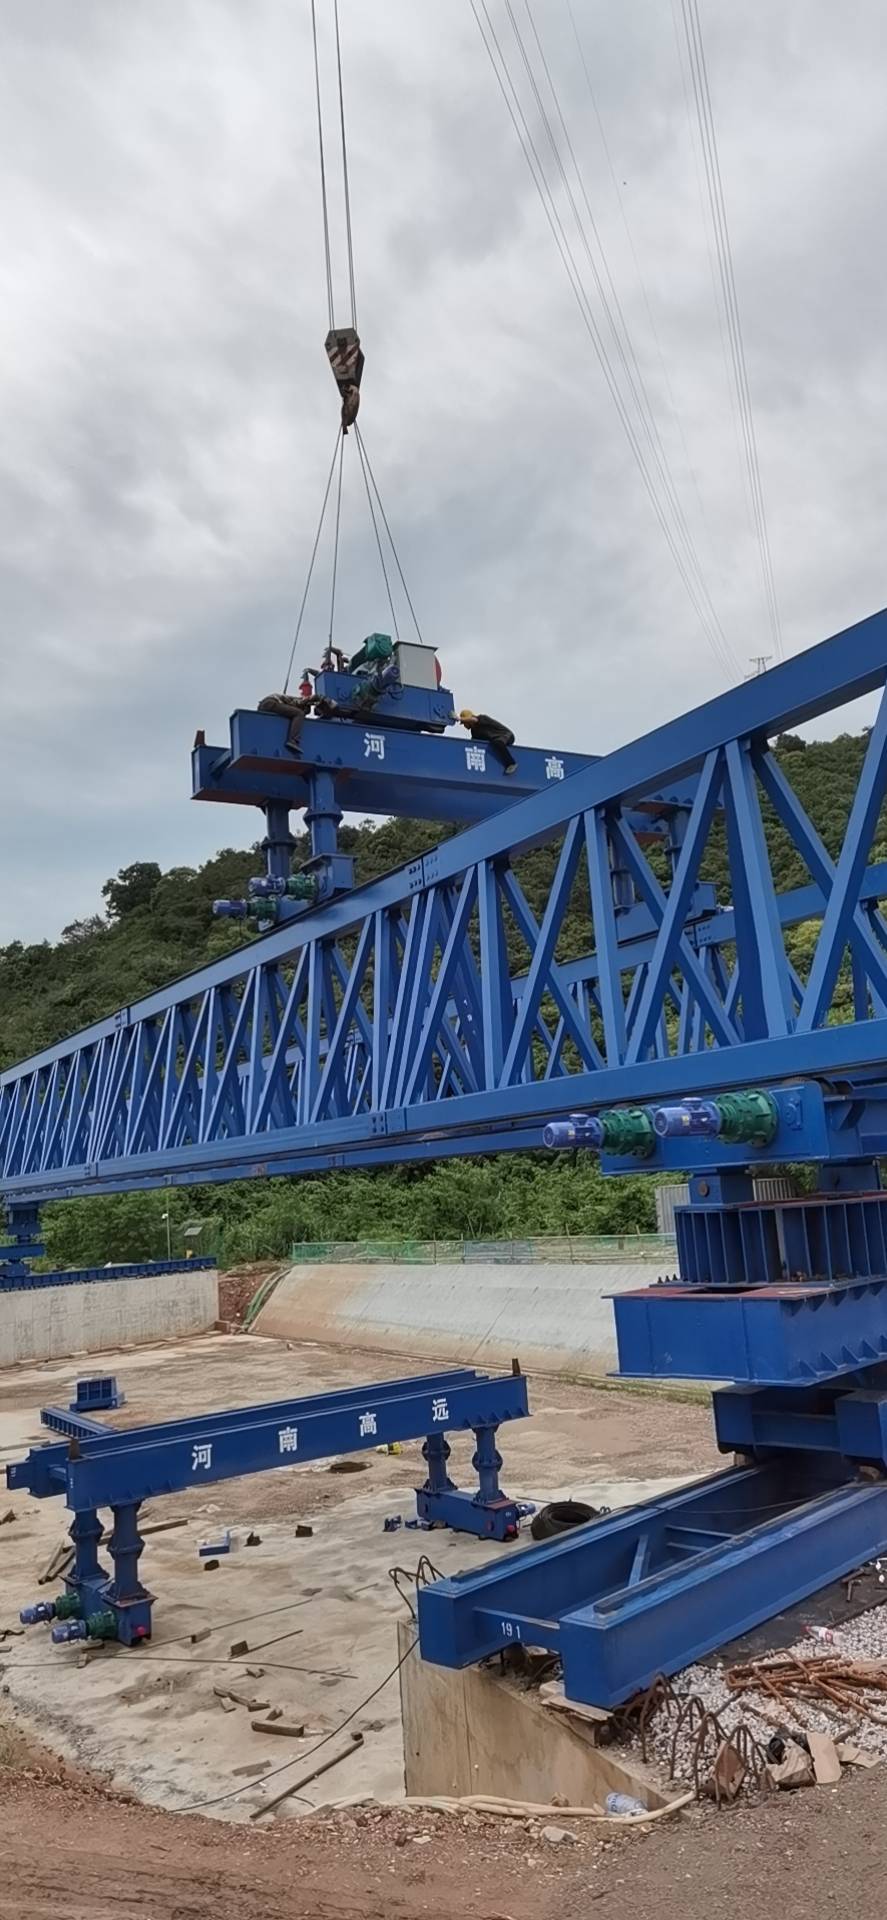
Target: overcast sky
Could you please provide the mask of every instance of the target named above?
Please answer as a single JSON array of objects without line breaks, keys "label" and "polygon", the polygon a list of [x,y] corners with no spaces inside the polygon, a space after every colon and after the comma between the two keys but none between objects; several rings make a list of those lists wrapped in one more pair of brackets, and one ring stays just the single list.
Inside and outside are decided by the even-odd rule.
[{"label": "overcast sky", "polygon": [[[223,742],[229,712],[280,686],[338,416],[323,347],[326,317],[308,0],[0,0],[0,637],[2,688],[0,941],[48,937],[99,906],[102,880],[134,859],[184,866],[257,836],[259,815],[190,803],[188,753],[196,726]],[[361,420],[421,619],[458,700],[507,718],[520,740],[605,751],[727,685],[678,579],[584,330],[466,0],[341,0],[360,327],[366,354]],[[882,240],[887,133],[883,4],[824,0],[701,1],[785,650],[807,646],[887,602],[887,257]],[[584,181],[716,607],[738,662],[771,649],[735,434],[689,122],[669,0],[573,0],[632,239],[629,245],[563,0],[533,0]],[[390,621],[351,461],[347,462],[338,636],[345,649]],[[299,659],[317,660],[329,617],[325,587],[310,604]],[[338,199],[334,211],[337,293],[344,291]]]}]

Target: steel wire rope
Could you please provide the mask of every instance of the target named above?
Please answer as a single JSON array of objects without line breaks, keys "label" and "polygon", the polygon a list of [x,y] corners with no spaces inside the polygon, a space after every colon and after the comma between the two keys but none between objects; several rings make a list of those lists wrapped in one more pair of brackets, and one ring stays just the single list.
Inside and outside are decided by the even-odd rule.
[{"label": "steel wire rope", "polygon": [[680,0],[683,24],[701,144],[733,368],[768,618],[777,658],[782,656],[783,644],[770,545],[742,327],[707,64],[697,0]]},{"label": "steel wire rope", "polygon": [[291,648],[283,690],[284,696],[288,689],[315,563],[318,550],[342,436],[342,426],[338,424],[333,456],[327,479],[320,513],[311,554]]},{"label": "steel wire rope", "polygon": [[397,617],[384,555],[383,547],[375,512],[362,439],[355,427],[355,434],[369,509],[394,630],[395,639],[399,639]]},{"label": "steel wire rope", "polygon": [[334,321],[330,239],[321,97],[316,9],[316,0],[311,0],[311,14],[318,136],[326,276],[328,303],[329,327],[333,329]]},{"label": "steel wire rope", "polygon": [[404,593],[420,644],[424,644],[421,630],[392,533],[381,497],[379,489],[359,425],[355,424],[355,435],[367,469]]},{"label": "steel wire rope", "polygon": [[334,530],[329,629],[329,644],[332,649],[333,642],[339,544],[341,516],[343,469],[345,438],[344,434],[340,434],[337,491]]},{"label": "steel wire rope", "polygon": [[511,0],[505,0],[505,7],[560,176],[624,372],[625,378],[691,569],[711,621],[737,680],[741,672],[712,600],[655,415],[654,410],[610,266],[544,47],[528,0],[524,0],[524,8],[600,258],[609,293],[605,289],[533,70],[528,52],[514,15]]},{"label": "steel wire rope", "polygon": [[357,317],[349,176],[346,135],[338,0],[334,0],[334,18],[339,110],[341,141],[349,284],[351,303],[351,326],[357,329]]},{"label": "steel wire rope", "polygon": [[[655,515],[700,625],[724,672],[731,678],[733,671],[708,623],[707,617],[676,542],[645,460],[644,453],[616,382],[568,240],[552,197],[536,147],[508,70],[485,0],[469,0],[482,42],[514,128],[575,299]],[[482,10],[490,36],[489,40],[480,16]],[[497,64],[494,45],[502,60],[502,68]]]}]

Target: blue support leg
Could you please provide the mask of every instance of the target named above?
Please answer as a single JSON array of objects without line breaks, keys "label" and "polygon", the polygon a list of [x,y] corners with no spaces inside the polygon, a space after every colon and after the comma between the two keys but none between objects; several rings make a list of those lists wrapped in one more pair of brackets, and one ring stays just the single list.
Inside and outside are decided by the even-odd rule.
[{"label": "blue support leg", "polygon": [[127,1646],[150,1637],[152,1596],[139,1580],[138,1566],[144,1543],[138,1531],[138,1503],[129,1503],[113,1507],[114,1527],[109,1544],[114,1564],[113,1578],[103,1589],[104,1605],[112,1607],[117,1617],[117,1638]]},{"label": "blue support leg", "polygon": [[74,1565],[68,1583],[69,1589],[94,1589],[107,1582],[108,1574],[99,1561],[98,1548],[104,1530],[95,1509],[75,1512],[68,1532],[74,1546]]},{"label": "blue support leg", "polygon": [[450,1448],[443,1434],[429,1434],[423,1446],[423,1455],[428,1465],[428,1476],[423,1487],[417,1490],[417,1510],[420,1520],[430,1525],[444,1525],[500,1541],[513,1540],[518,1537],[521,1515],[528,1509],[509,1499],[501,1492],[498,1476],[502,1461],[495,1444],[497,1424],[478,1425],[474,1430],[477,1444],[471,1463],[478,1474],[479,1486],[476,1494],[458,1489],[446,1471]]}]

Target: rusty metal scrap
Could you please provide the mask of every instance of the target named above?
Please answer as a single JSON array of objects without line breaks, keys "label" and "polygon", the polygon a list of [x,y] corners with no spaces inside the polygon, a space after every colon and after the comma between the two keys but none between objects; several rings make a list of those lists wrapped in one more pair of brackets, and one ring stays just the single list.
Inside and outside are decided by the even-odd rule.
[{"label": "rusty metal scrap", "polygon": [[839,1655],[827,1655],[802,1658],[789,1654],[733,1665],[724,1674],[726,1686],[736,1696],[753,1691],[763,1693],[781,1706],[790,1700],[794,1707],[799,1699],[837,1708],[840,1712],[863,1716],[880,1725],[887,1725],[887,1714],[878,1711],[875,1702],[868,1696],[887,1696],[887,1661],[854,1659]]}]

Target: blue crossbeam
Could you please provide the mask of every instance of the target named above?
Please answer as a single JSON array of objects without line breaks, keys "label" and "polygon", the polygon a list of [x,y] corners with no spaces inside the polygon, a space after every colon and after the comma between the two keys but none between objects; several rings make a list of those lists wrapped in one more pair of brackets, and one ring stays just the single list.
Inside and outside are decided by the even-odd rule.
[{"label": "blue crossbeam", "polygon": [[7,1484],[11,1490],[27,1490],[36,1497],[49,1497],[64,1487],[67,1506],[76,1511],[141,1503],[148,1497],[337,1454],[365,1450],[394,1441],[490,1426],[528,1415],[527,1386],[522,1375],[494,1378],[480,1374],[448,1374],[385,1383],[372,1387],[201,1416],[189,1420],[84,1438],[75,1458],[61,1445],[32,1449],[24,1461],[7,1467]]},{"label": "blue crossbeam", "polygon": [[[350,812],[449,821],[460,825],[480,820],[594,764],[599,757],[517,745],[517,770],[509,777],[490,749],[479,749],[468,739],[403,730],[371,716],[365,725],[309,719],[300,731],[298,755],[286,748],[288,721],[273,715],[238,710],[232,717],[230,747],[198,745],[192,755],[192,797],[203,801],[257,806],[280,800],[292,809],[308,804],[310,774],[317,768],[334,774],[342,803]],[[664,821],[651,816],[646,824],[650,833],[664,832]]]},{"label": "blue crossbeam", "polygon": [[86,1415],[73,1413],[69,1410],[53,1406],[41,1408],[40,1417],[42,1425],[69,1438],[82,1439],[100,1437],[111,1431],[100,1422]]},{"label": "blue crossbeam", "polygon": [[446,1667],[461,1668],[520,1642],[560,1654],[566,1698],[606,1708],[619,1703],[663,1673],[672,1673],[885,1549],[887,1541],[887,1484],[856,1481],[832,1462],[812,1458],[736,1469],[574,1530],[560,1540],[513,1554],[506,1562],[439,1581],[418,1593],[419,1646],[424,1658]]}]

